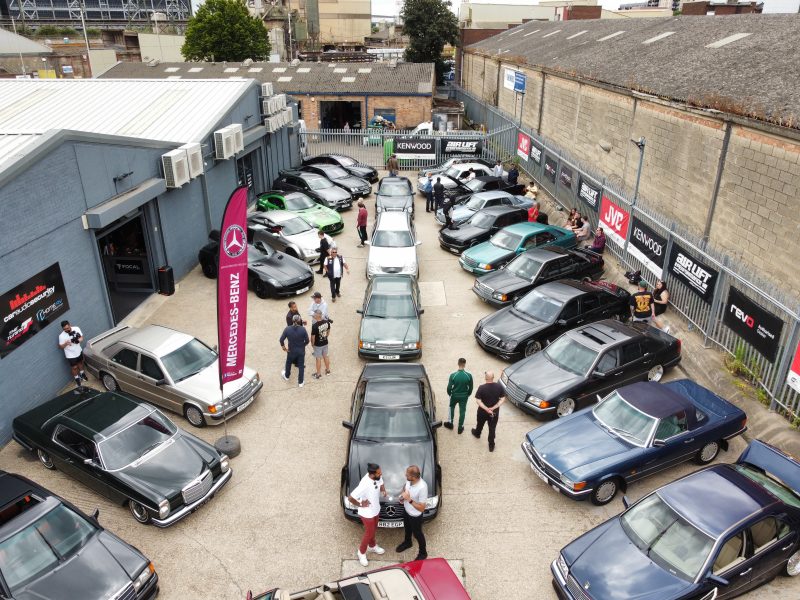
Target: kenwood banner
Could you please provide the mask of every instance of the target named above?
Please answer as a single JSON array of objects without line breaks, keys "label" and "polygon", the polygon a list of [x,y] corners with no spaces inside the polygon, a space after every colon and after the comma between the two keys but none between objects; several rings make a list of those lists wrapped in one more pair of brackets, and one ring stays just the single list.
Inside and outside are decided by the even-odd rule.
[{"label": "kenwood banner", "polygon": [[601,188],[590,183],[581,176],[579,180],[578,196],[582,201],[594,210],[598,210],[598,202],[600,198]]},{"label": "kenwood banner", "polygon": [[783,326],[783,321],[748,298],[735,288],[731,287],[723,316],[723,323],[740,336],[771,362],[776,358]]},{"label": "kenwood banner", "polygon": [[447,138],[440,138],[440,152],[445,155],[449,156],[454,155],[477,155],[481,154],[483,146],[483,141],[479,139]]},{"label": "kenwood banner", "polygon": [[545,177],[551,181],[554,185],[556,181],[557,166],[558,168],[557,161],[551,157],[545,154],[544,165],[544,173]]},{"label": "kenwood banner", "polygon": [[0,299],[3,319],[2,326],[2,343],[0,347],[0,359],[5,357],[39,331],[58,318],[69,309],[68,301],[59,264],[55,263],[2,295]]},{"label": "kenwood banner", "polygon": [[628,211],[613,202],[606,195],[602,195],[599,217],[599,225],[604,229],[606,236],[612,240],[618,246],[623,247],[626,239],[630,215]]},{"label": "kenwood banner", "polygon": [[529,157],[531,149],[531,137],[523,133],[518,133],[517,154],[519,157],[527,161]]},{"label": "kenwood banner", "polygon": [[633,256],[643,263],[646,268],[650,271],[659,279],[663,279],[663,268],[665,259],[666,239],[657,233],[651,228],[643,222],[634,216],[632,220],[631,236],[629,242],[628,250]]},{"label": "kenwood banner", "polygon": [[696,260],[684,249],[673,241],[669,259],[669,272],[705,301],[710,302],[713,296],[718,276],[718,271]]},{"label": "kenwood banner", "polygon": [[542,147],[539,143],[534,140],[531,140],[530,145],[530,159],[538,165],[541,164],[542,156]]},{"label": "kenwood banner", "polygon": [[573,175],[571,169],[567,167],[562,165],[560,172],[560,182],[565,188],[571,189],[572,185]]},{"label": "kenwood banner", "polygon": [[242,377],[245,363],[248,281],[247,209],[248,189],[241,186],[232,193],[226,206],[220,231],[219,258],[217,289],[218,340],[219,356],[219,380],[221,390],[225,383]]},{"label": "kenwood banner", "polygon": [[436,158],[435,141],[433,138],[429,138],[408,137],[406,138],[396,138],[394,142],[394,151],[399,159],[433,160]]}]

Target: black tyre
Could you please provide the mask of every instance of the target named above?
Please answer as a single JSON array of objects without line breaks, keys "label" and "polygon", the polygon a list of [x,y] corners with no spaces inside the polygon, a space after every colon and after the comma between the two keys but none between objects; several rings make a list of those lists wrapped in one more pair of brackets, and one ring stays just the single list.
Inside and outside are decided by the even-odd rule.
[{"label": "black tyre", "polygon": [[566,398],[559,402],[556,408],[556,416],[559,418],[563,417],[568,416],[574,413],[576,406],[575,400],[570,398]]},{"label": "black tyre", "polygon": [[542,346],[541,342],[537,341],[533,341],[528,343],[525,347],[524,354],[526,358],[542,350]]},{"label": "black tyre", "polygon": [[150,522],[151,518],[149,513],[145,507],[141,504],[133,500],[129,500],[127,504],[132,516],[135,520],[141,524],[146,524]]},{"label": "black tyre", "polygon": [[269,288],[267,284],[260,279],[256,279],[253,285],[253,289],[257,296],[262,299],[265,299],[269,297]]},{"label": "black tyre", "polygon": [[208,278],[213,279],[217,277],[217,266],[212,262],[206,262],[202,263],[202,270],[204,275]]},{"label": "black tyre", "polygon": [[620,487],[619,479],[613,478],[604,481],[595,487],[590,496],[590,498],[593,504],[600,506],[607,504],[613,500],[617,493]]},{"label": "black tyre", "polygon": [[695,459],[698,464],[703,465],[708,464],[716,458],[720,450],[720,444],[716,441],[705,444],[697,453]]},{"label": "black tyre", "polygon": [[55,466],[52,459],[48,453],[43,450],[39,449],[37,452],[38,458],[41,464],[46,468],[50,470],[55,470]]},{"label": "black tyre", "polygon": [[110,373],[104,372],[100,372],[100,378],[102,383],[105,389],[109,391],[114,392],[119,390],[119,386],[115,378]]},{"label": "black tyre", "polygon": [[195,427],[201,428],[206,426],[206,422],[203,414],[201,410],[197,407],[190,404],[184,405],[184,409],[183,413],[188,422]]}]

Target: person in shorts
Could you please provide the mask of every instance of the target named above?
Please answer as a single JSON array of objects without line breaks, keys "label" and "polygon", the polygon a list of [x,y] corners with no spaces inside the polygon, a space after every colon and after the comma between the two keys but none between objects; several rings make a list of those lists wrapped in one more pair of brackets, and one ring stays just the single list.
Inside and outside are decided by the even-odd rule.
[{"label": "person in shorts", "polygon": [[72,377],[74,378],[77,388],[82,388],[82,381],[88,381],[88,377],[84,370],[84,357],[81,345],[83,341],[83,336],[80,328],[74,327],[66,320],[61,322],[62,331],[59,335],[58,342],[58,346],[64,351],[66,359],[70,366]]},{"label": "person in shorts", "polygon": [[316,379],[321,379],[321,364],[324,360],[325,366],[325,375],[330,374],[329,348],[328,339],[330,332],[331,322],[323,317],[322,311],[318,310],[313,314],[314,321],[311,328],[311,342],[316,365],[316,371],[312,376]]}]

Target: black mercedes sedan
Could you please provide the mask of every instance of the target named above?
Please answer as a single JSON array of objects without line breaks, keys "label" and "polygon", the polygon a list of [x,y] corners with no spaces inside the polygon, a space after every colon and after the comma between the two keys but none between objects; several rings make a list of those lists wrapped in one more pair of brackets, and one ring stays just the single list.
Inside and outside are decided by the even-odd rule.
[{"label": "black mercedes sedan", "polygon": [[36,452],[43,467],[59,470],[119,504],[127,506],[136,521],[143,524],[151,523],[159,527],[167,527],[186,517],[208,501],[230,480],[232,473],[227,456],[218,452],[212,445],[180,429],[156,408],[136,398],[121,393],[86,390],[82,392],[70,392],[57,397],[13,419],[13,439],[29,451]]},{"label": "black mercedes sedan", "polygon": [[476,212],[465,222],[448,229],[442,229],[439,234],[439,242],[441,247],[455,254],[460,254],[463,250],[488,240],[495,232],[509,225],[527,220],[527,211],[519,207],[502,205],[486,207]]},{"label": "black mercedes sedan", "polygon": [[403,528],[404,507],[399,497],[405,485],[405,469],[412,464],[420,467],[422,479],[426,482],[429,495],[422,519],[429,520],[435,518],[441,506],[441,468],[438,462],[436,431],[443,423],[435,417],[435,399],[424,365],[407,363],[403,364],[369,364],[363,368],[352,397],[350,418],[341,423],[350,431],[346,463],[341,472],[341,494],[344,517],[358,522],[357,507],[348,501],[347,497],[367,472],[367,462],[381,465],[387,496],[382,498],[378,526],[384,528]]},{"label": "black mercedes sedan", "polygon": [[322,164],[335,165],[343,168],[352,175],[366,180],[370,183],[376,183],[378,180],[378,173],[376,169],[360,163],[353,158],[342,154],[321,154],[304,159],[303,165],[318,165]]},{"label": "black mercedes sedan", "polygon": [[[248,245],[248,286],[261,298],[293,297],[305,293],[314,284],[314,272],[305,262],[269,247],[260,240]],[[218,269],[219,232],[213,229],[209,235],[210,242],[199,251],[199,261],[205,276],[209,278],[216,278]]]},{"label": "black mercedes sedan", "polygon": [[0,597],[9,600],[31,600],[38,599],[59,600],[105,600],[109,599],[152,600],[158,595],[158,576],[152,562],[138,550],[99,525],[99,510],[90,517],[73,505],[27,478],[0,470]]},{"label": "black mercedes sedan", "polygon": [[318,174],[295,170],[288,170],[282,172],[273,182],[273,189],[288,191],[299,191],[315,199],[325,206],[338,211],[351,208],[353,200],[352,193],[336,185],[326,177]]},{"label": "black mercedes sedan", "polygon": [[376,193],[376,212],[395,211],[404,211],[409,213],[413,219],[414,213],[414,191],[410,180],[405,177],[396,176],[394,177],[385,177],[381,180]]},{"label": "black mercedes sedan", "polygon": [[566,416],[596,401],[611,391],[637,381],[660,381],[665,370],[678,364],[681,358],[681,341],[646,323],[624,324],[616,320],[608,319],[576,328],[560,336],[544,349],[506,368],[501,375],[500,382],[505,387],[507,399],[525,412],[536,415]]},{"label": "black mercedes sedan", "polygon": [[561,280],[544,284],[529,292],[517,300],[513,304],[483,318],[477,323],[474,332],[475,337],[482,348],[507,360],[515,361],[538,352],[561,334],[583,324],[614,317],[625,322],[629,317],[629,292],[618,286],[604,282],[593,283],[574,280]]},{"label": "black mercedes sedan", "polygon": [[486,191],[504,191],[513,195],[520,195],[524,193],[526,187],[523,183],[511,184],[505,178],[489,175],[480,175],[471,180],[464,182],[458,182],[456,187],[446,190],[445,195],[454,199],[455,203],[461,203],[466,201],[475,193]]},{"label": "black mercedes sedan", "polygon": [[329,179],[336,185],[342,188],[351,194],[355,198],[368,196],[373,191],[370,182],[363,178],[354,176],[345,169],[336,165],[322,165],[307,165],[302,167],[301,171],[318,174]]},{"label": "black mercedes sedan", "polygon": [[497,308],[507,306],[534,288],[545,283],[562,279],[571,279],[594,280],[602,276],[604,269],[604,262],[602,256],[587,250],[578,248],[568,249],[552,246],[543,248],[534,248],[518,256],[498,270],[476,280],[472,289],[480,299]]}]

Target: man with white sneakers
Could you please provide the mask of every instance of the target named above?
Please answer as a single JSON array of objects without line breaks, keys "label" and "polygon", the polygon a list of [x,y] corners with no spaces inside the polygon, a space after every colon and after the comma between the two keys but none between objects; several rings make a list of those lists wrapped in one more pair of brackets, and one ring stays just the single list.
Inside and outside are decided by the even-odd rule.
[{"label": "man with white sneakers", "polygon": [[347,498],[350,503],[358,507],[358,514],[365,528],[357,554],[360,564],[364,567],[368,567],[367,551],[380,555],[386,551],[376,544],[375,535],[379,519],[380,505],[380,497],[387,495],[382,477],[382,472],[380,466],[374,463],[367,463],[367,473]]}]

